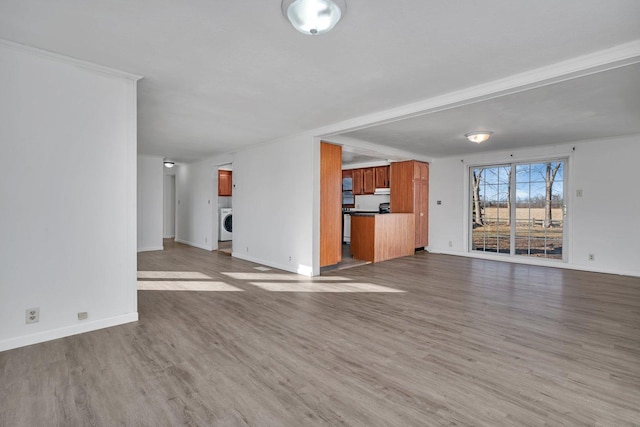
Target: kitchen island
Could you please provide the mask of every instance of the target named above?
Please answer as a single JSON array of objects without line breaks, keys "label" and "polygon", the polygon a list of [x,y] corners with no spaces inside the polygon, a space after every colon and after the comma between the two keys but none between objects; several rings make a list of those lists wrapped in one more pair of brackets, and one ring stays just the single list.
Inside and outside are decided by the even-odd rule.
[{"label": "kitchen island", "polygon": [[373,262],[378,262],[414,254],[415,215],[411,213],[390,213],[386,214],[364,213],[351,213],[351,251],[353,258]]}]

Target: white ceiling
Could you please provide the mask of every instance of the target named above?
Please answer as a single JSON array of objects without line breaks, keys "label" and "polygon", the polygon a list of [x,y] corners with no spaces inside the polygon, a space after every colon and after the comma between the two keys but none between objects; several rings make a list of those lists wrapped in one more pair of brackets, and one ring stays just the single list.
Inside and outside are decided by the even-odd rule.
[{"label": "white ceiling", "polygon": [[[240,1],[186,0],[166,3],[148,0],[0,0],[0,38],[51,51],[144,76],[139,83],[139,153],[166,156],[178,161],[189,161],[344,121],[436,97],[640,39],[640,0],[541,0],[526,3],[509,0],[460,0],[453,2],[430,0],[349,0],[346,16],[331,33],[311,38],[295,31],[280,13],[280,0],[246,0]],[[640,133],[632,117],[640,117],[637,88],[640,84],[637,65],[596,75],[397,122],[351,132],[347,136],[431,156],[454,155],[479,149],[459,142],[460,135],[474,127],[488,126],[497,133],[481,151],[538,143],[550,143],[624,132]]]}]

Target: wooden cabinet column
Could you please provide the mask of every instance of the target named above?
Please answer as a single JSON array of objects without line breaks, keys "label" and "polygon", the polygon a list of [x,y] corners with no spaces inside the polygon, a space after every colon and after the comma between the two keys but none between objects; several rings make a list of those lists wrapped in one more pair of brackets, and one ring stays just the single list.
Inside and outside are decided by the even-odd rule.
[{"label": "wooden cabinet column", "polygon": [[342,156],[342,146],[321,142],[320,151],[320,267],[335,265],[341,261],[342,247]]},{"label": "wooden cabinet column", "polygon": [[390,174],[390,204],[392,213],[414,213],[415,217],[415,248],[420,248],[428,245],[428,234],[429,226],[428,222],[429,210],[429,167],[428,163],[413,161],[408,161],[404,162],[391,163]]}]

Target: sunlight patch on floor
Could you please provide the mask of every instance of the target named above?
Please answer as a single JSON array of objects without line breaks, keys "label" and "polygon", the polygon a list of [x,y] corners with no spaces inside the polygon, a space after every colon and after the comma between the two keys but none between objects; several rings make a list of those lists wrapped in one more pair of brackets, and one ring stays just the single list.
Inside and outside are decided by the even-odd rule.
[{"label": "sunlight patch on floor", "polygon": [[241,280],[262,280],[285,281],[296,281],[300,282],[305,281],[314,282],[321,281],[325,282],[330,281],[351,281],[352,279],[344,277],[333,276],[321,277],[317,276],[315,277],[311,277],[294,274],[262,273],[240,272],[224,272],[220,273],[223,274],[234,279]]},{"label": "sunlight patch on floor", "polygon": [[200,272],[178,271],[138,271],[137,279],[212,279],[212,277]]},{"label": "sunlight patch on floor", "polygon": [[250,284],[265,290],[275,292],[322,292],[345,293],[404,293],[405,291],[368,283],[323,283],[315,282],[311,283],[307,282],[250,282]]},{"label": "sunlight patch on floor", "polygon": [[242,292],[243,290],[223,282],[209,281],[171,281],[167,280],[159,281],[155,280],[151,281],[138,280],[138,290],[150,290],[173,291],[183,291],[234,292]]}]

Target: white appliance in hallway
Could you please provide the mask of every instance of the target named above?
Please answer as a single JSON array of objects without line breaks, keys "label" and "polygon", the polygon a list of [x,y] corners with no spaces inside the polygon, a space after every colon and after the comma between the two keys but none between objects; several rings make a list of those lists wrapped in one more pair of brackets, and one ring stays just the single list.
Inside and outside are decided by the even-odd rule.
[{"label": "white appliance in hallway", "polygon": [[220,208],[219,217],[219,241],[227,241],[232,240],[232,208]]}]

